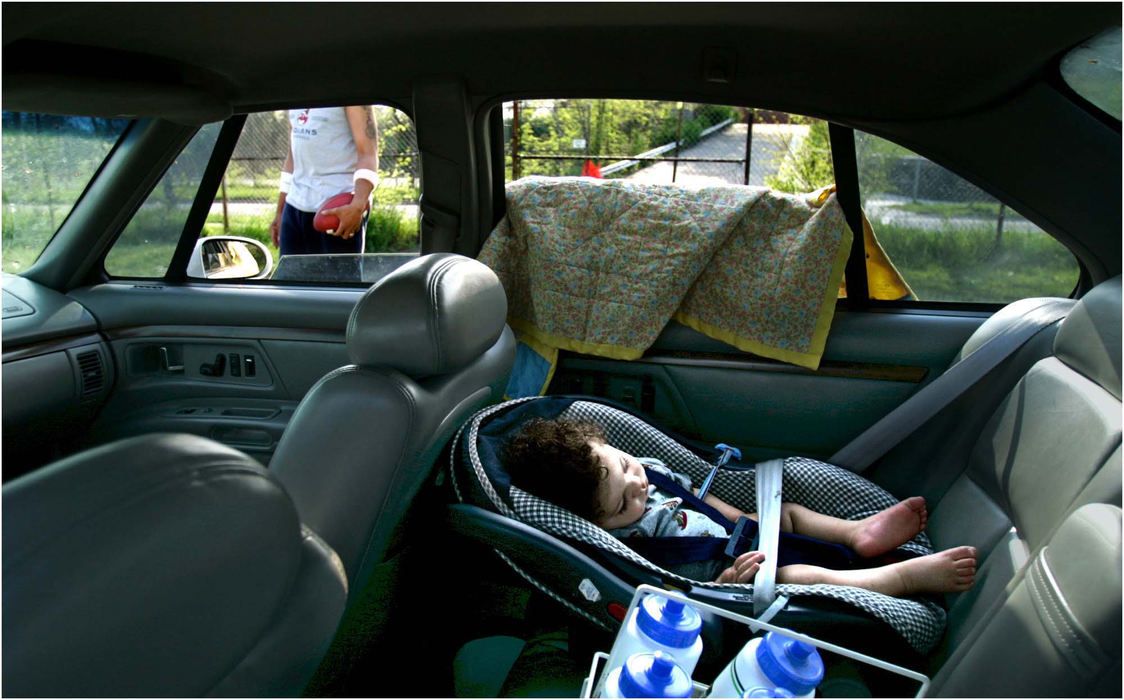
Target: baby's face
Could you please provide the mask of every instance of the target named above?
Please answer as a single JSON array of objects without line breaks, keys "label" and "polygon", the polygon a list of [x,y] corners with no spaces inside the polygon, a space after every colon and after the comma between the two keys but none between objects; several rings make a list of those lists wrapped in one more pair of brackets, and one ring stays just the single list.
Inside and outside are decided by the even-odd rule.
[{"label": "baby's face", "polygon": [[598,499],[604,515],[597,524],[606,529],[625,527],[639,520],[645,511],[648,492],[648,479],[641,463],[630,455],[610,445],[592,440],[590,446],[607,473],[600,483],[598,490]]}]

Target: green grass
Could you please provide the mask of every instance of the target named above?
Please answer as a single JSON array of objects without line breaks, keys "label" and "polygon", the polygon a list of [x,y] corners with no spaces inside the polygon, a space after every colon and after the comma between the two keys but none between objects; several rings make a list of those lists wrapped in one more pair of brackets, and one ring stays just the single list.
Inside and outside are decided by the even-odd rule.
[{"label": "green grass", "polygon": [[[51,219],[46,206],[32,207],[22,207],[16,210],[4,205],[2,212],[2,234],[1,238],[3,271],[13,273],[19,273],[26,269],[35,261],[54,233],[55,227],[50,226]],[[54,220],[57,226],[69,211],[69,206],[54,207]]]},{"label": "green grass", "polygon": [[[994,219],[998,217],[1000,204],[996,202],[977,202],[910,202],[891,205],[892,208],[908,212],[927,215],[935,215],[948,218],[955,217],[980,217]],[[1009,208],[1005,208],[1004,213],[1005,219],[1023,219],[1018,214]]]},{"label": "green grass", "polygon": [[1071,253],[1046,233],[1007,231],[998,242],[993,228],[966,229],[952,228],[943,232],[882,225],[877,229],[877,236],[890,258],[921,300],[934,301],[1007,302],[1032,296],[1068,296],[1076,284],[1080,268]]}]

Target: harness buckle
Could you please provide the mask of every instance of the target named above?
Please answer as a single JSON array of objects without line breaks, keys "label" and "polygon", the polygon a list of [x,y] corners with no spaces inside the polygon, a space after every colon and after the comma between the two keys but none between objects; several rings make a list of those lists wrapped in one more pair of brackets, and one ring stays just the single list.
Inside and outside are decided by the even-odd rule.
[{"label": "harness buckle", "polygon": [[757,522],[748,517],[743,515],[738,520],[730,536],[724,551],[727,556],[734,558],[745,552],[757,550],[759,546],[760,532]]}]

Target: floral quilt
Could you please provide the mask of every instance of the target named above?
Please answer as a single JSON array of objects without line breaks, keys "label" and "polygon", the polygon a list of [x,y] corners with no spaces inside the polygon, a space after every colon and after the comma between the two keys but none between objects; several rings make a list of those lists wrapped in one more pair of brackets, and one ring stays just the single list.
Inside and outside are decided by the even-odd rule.
[{"label": "floral quilt", "polygon": [[478,257],[501,278],[509,299],[509,322],[529,350],[548,354],[543,385],[537,391],[534,377],[516,395],[542,393],[553,369],[557,348],[618,359],[639,359],[671,319],[746,351],[813,369],[818,367],[833,314],[852,235],[831,188],[812,194],[792,195],[761,188],[728,185],[697,188],[586,178],[532,178],[518,180],[507,187],[507,214],[491,234]]}]

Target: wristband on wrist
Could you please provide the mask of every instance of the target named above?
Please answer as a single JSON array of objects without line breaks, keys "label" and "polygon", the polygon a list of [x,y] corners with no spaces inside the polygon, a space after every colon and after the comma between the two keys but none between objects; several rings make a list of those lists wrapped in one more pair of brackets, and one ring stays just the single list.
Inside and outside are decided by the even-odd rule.
[{"label": "wristband on wrist", "polygon": [[278,188],[280,193],[289,193],[293,177],[293,173],[281,171]]},{"label": "wristband on wrist", "polygon": [[361,180],[365,180],[371,184],[372,188],[376,186],[380,180],[379,175],[374,171],[366,168],[362,168],[355,171],[353,177],[353,183]]}]

